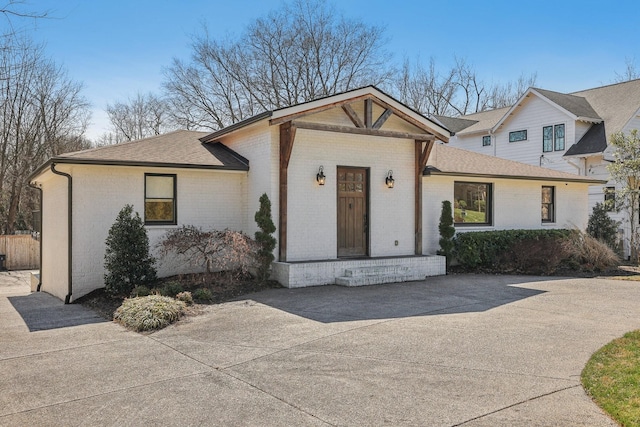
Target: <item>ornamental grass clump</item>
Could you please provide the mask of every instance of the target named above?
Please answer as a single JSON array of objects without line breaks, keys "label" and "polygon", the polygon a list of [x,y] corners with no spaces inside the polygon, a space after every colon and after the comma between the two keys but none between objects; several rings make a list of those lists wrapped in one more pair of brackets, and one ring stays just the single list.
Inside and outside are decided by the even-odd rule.
[{"label": "ornamental grass clump", "polygon": [[168,297],[157,295],[149,295],[149,296],[126,299],[120,307],[114,312],[114,320],[128,328],[138,332],[156,330],[161,329],[178,320],[184,313],[186,306],[185,302]]}]

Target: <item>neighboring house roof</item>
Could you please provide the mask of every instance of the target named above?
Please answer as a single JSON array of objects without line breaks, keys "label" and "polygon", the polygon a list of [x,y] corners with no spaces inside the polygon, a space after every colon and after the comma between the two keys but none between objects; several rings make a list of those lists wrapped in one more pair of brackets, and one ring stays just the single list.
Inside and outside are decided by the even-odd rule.
[{"label": "neighboring house roof", "polygon": [[247,159],[220,143],[212,144],[202,143],[199,139],[208,133],[183,130],[179,130],[165,134],[135,141],[68,153],[53,157],[35,171],[30,178],[40,174],[53,163],[70,164],[83,164],[168,167],[210,169],[243,170],[249,170],[249,163]]},{"label": "neighboring house roof", "polygon": [[590,127],[584,136],[575,144],[570,147],[564,155],[565,157],[578,156],[601,153],[607,148],[607,133],[605,129],[605,122],[601,122]]},{"label": "neighboring house roof", "polygon": [[264,112],[209,134],[201,138],[201,142],[212,142],[223,136],[265,119],[270,118],[270,124],[276,124],[302,117],[307,115],[350,103],[354,100],[374,97],[409,122],[425,131],[433,133],[439,139],[448,142],[451,131],[444,125],[428,118],[382,91],[374,86],[366,86],[291,106]]},{"label": "neighboring house roof", "polygon": [[640,79],[594,88],[572,93],[572,95],[584,97],[597,112],[606,124],[606,134],[607,142],[611,134],[622,132],[627,123],[635,116],[640,108]]},{"label": "neighboring house roof", "polygon": [[504,116],[511,107],[498,108],[500,109],[489,110],[471,114],[456,118],[458,120],[466,120],[470,122],[476,122],[469,126],[455,133],[461,135],[479,133],[487,133],[494,128],[494,127]]},{"label": "neighboring house roof", "polygon": [[536,88],[531,89],[575,116],[576,120],[579,120],[599,123],[602,119],[590,104],[584,97]]},{"label": "neighboring house roof", "polygon": [[477,153],[441,144],[435,144],[424,171],[424,175],[445,175],[475,177],[484,177],[514,179],[571,182],[577,182],[593,184],[603,184],[605,181],[540,167],[529,165],[514,161]]},{"label": "neighboring house roof", "polygon": [[473,125],[479,122],[477,120],[473,120],[451,117],[444,116],[440,115],[433,115],[432,117],[439,122],[444,126],[450,130],[451,132],[456,133]]}]

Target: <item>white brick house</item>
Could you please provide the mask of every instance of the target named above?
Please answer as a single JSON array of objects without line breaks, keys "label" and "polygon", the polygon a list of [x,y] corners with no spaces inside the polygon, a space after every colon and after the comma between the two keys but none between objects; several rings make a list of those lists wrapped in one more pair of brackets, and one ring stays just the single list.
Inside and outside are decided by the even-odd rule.
[{"label": "white brick house", "polygon": [[[631,129],[640,129],[640,79],[566,94],[535,88],[529,88],[513,106],[454,118],[437,116],[437,120],[456,134],[450,140],[451,146],[488,155],[607,181],[604,185],[600,184],[592,185],[589,191],[589,213],[597,202],[604,203],[605,193],[615,189],[616,183],[611,181],[606,166],[612,159],[608,142],[612,134],[620,132],[628,133]],[[629,229],[624,212],[611,212],[610,216],[623,223],[623,228],[628,236]]]},{"label": "white brick house", "polygon": [[[272,276],[288,287],[328,284],[362,284],[423,279],[427,276],[446,273],[444,259],[435,254],[438,248],[437,225],[443,200],[456,200],[459,230],[586,226],[588,187],[594,179],[490,157],[444,146],[451,134],[447,128],[424,117],[373,87],[366,87],[311,102],[264,113],[213,133],[179,131],[138,141],[62,155],[49,160],[29,177],[32,184],[42,189],[42,259],[40,288],[69,302],[103,286],[104,240],[118,212],[125,204],[132,204],[144,219],[153,247],[167,230],[186,223],[208,228],[241,230],[251,235],[257,230],[253,217],[261,194],[266,193],[271,200],[278,244]],[[178,274],[185,268],[164,259],[159,265],[159,276]],[[541,208],[546,209],[548,218],[541,218]]]}]

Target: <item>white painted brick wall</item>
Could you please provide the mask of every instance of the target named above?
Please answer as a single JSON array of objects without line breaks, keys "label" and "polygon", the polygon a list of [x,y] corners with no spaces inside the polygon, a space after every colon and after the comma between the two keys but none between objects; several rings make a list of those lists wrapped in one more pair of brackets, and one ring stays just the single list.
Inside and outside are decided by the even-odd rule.
[{"label": "white painted brick wall", "polygon": [[[126,204],[132,204],[144,219],[144,173],[168,173],[177,175],[177,193],[178,225],[190,224],[206,228],[246,230],[246,217],[237,213],[246,211],[243,189],[246,185],[246,172],[205,171],[185,169],[125,167],[106,166],[58,165],[58,169],[70,173],[74,182],[73,207],[74,226],[73,233],[73,300],[103,285],[105,242],[109,229],[115,220],[120,209]],[[57,176],[51,181],[54,185],[45,184],[45,226],[43,234],[45,261],[43,268],[44,290],[62,298],[66,295],[66,199],[66,179]],[[194,271],[193,267],[167,259],[159,258],[157,268],[160,277],[181,272]],[[158,256],[156,245],[166,231],[177,226],[147,226],[152,251]],[[51,265],[53,256],[57,265]]]},{"label": "white painted brick wall", "polygon": [[[289,168],[288,223],[288,261],[333,259],[337,258],[337,191],[336,184],[337,166],[353,166],[370,168],[370,205],[369,214],[370,256],[408,255],[414,253],[414,183],[413,179],[414,157],[414,141],[393,138],[385,138],[298,129]],[[316,175],[320,165],[324,166],[324,172],[327,178],[325,187],[316,184]],[[395,187],[391,190],[384,184],[388,170],[393,170]],[[396,247],[395,240],[399,243]]]},{"label": "white painted brick wall", "polygon": [[[456,227],[456,232],[464,232],[509,229],[576,228],[585,230],[588,218],[588,184],[570,183],[522,180],[460,178],[440,176],[435,175],[423,178],[423,188],[424,192],[423,201],[423,242],[425,254],[434,254],[439,248],[439,236],[438,225],[441,212],[441,204],[443,200],[453,201],[454,181],[477,182],[485,182],[493,184],[493,222],[492,226],[462,227]],[[543,186],[555,186],[556,192],[556,221],[552,223],[541,223],[541,188]]]}]

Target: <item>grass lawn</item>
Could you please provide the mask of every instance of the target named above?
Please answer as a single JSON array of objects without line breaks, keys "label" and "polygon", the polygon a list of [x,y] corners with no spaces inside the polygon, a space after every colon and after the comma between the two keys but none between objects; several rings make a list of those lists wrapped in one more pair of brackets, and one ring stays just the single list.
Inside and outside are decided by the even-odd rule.
[{"label": "grass lawn", "polygon": [[454,217],[463,217],[465,223],[486,223],[486,213],[472,210],[466,208],[466,214],[464,217],[462,214],[462,210],[458,208],[454,208]]},{"label": "grass lawn", "polygon": [[614,419],[623,426],[640,426],[640,329],[626,334],[622,338],[616,339],[599,350],[593,355],[582,372],[582,383],[585,389],[595,402]]}]

